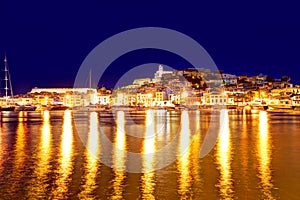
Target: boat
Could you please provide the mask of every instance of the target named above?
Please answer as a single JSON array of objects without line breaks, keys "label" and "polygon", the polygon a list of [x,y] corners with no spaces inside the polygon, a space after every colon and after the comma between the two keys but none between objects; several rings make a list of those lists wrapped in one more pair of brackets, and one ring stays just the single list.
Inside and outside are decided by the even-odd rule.
[{"label": "boat", "polygon": [[129,111],[127,112],[131,111],[135,111],[137,109],[135,107],[129,106],[112,106],[111,109],[113,111]]},{"label": "boat", "polygon": [[50,111],[54,111],[65,110],[69,109],[70,107],[58,104],[59,105],[51,105],[49,108]]},{"label": "boat", "polygon": [[8,68],[7,59],[5,54],[4,61],[4,77],[3,81],[5,82],[4,86],[5,84],[4,92],[5,90],[5,96],[0,98],[0,111],[14,111],[16,106],[13,98],[13,93],[11,80],[10,75]]},{"label": "boat", "polygon": [[0,108],[0,111],[15,111],[15,106],[3,105],[5,106],[1,106]]},{"label": "boat", "polygon": [[16,106],[14,111],[34,111],[38,108],[36,106],[28,105],[18,105],[20,106]]},{"label": "boat", "polygon": [[96,112],[105,111],[106,109],[105,107],[98,105],[90,105],[86,106],[83,106],[73,107],[72,110],[81,111]]},{"label": "boat", "polygon": [[226,104],[226,108],[229,109],[237,109],[238,106],[233,104]]},{"label": "boat", "polygon": [[267,102],[263,99],[254,99],[254,100],[250,102],[250,106],[252,110],[267,110],[268,108]]},{"label": "boat", "polygon": [[279,98],[270,100],[269,104],[268,105],[269,110],[294,110],[295,106],[292,104],[292,100],[289,98],[288,98],[282,97],[284,98]]}]

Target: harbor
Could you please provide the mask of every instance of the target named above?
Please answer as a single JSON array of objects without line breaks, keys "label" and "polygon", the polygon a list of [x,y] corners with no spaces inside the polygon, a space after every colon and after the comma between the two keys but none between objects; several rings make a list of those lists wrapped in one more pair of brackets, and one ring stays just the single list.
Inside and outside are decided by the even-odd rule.
[{"label": "harbor", "polygon": [[86,87],[80,88],[34,88],[25,94],[13,94],[13,91],[6,55],[4,61],[4,86],[2,96],[0,99],[0,111],[24,111],[65,110],[69,109],[81,111],[96,111],[103,112],[111,110],[145,110],[150,109],[183,110],[220,109],[257,110],[262,110],[284,112],[296,111],[300,110],[300,85],[292,84],[289,76],[284,76],[280,79],[276,79],[272,78],[267,75],[247,76],[248,75],[238,76],[224,73],[223,71],[213,71],[193,68],[181,70],[167,71],[160,64],[153,78],[137,78],[133,80],[131,84],[111,89],[102,88],[92,88],[91,83],[92,82],[91,71],[88,78],[89,82]]},{"label": "harbor", "polygon": [[[242,198],[246,195],[248,199],[276,199],[282,196],[293,197],[300,195],[297,186],[300,174],[297,169],[300,147],[298,143],[300,112],[300,90],[298,85],[293,85],[285,78],[275,81],[261,75],[244,78],[222,73],[218,78],[206,81],[209,86],[202,82],[207,76],[217,76],[216,72],[211,72],[191,69],[179,71],[164,71],[161,64],[153,78],[141,78],[133,80],[133,84],[111,89],[91,87],[91,75],[87,87],[79,88],[34,88],[26,94],[14,94],[6,57],[4,61],[4,95],[0,99],[0,171],[1,199],[14,199],[18,198],[33,199],[49,198],[66,199],[182,199],[202,198],[207,199],[225,199]],[[202,149],[212,148],[203,155]],[[198,77],[196,82],[192,77]]]}]

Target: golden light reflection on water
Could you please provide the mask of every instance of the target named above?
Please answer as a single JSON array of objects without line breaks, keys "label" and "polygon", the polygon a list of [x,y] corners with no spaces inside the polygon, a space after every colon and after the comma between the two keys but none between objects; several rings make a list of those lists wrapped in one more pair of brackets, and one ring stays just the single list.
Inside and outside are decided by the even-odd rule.
[{"label": "golden light reflection on water", "polygon": [[[23,122],[23,120],[19,120],[18,126],[17,129],[17,133],[16,142],[15,151],[16,155],[15,164],[16,168],[18,168],[18,169],[23,167],[23,165],[25,157],[25,143],[26,145],[25,136],[26,133],[25,128],[25,124],[21,122]],[[18,115],[18,119],[22,119],[22,118],[24,114],[23,112],[19,112]]]},{"label": "golden light reflection on water", "polygon": [[[113,120],[110,115],[105,115],[100,120],[101,113],[86,112],[82,118],[87,122],[86,130],[87,149],[82,148],[81,141],[75,137],[76,133],[72,127],[72,117],[70,111],[62,112],[41,112],[43,121],[37,120],[30,120],[30,116],[37,117],[28,111],[28,121],[24,121],[24,112],[9,114],[10,123],[2,122],[0,140],[0,152],[5,151],[4,155],[0,154],[0,164],[3,168],[1,175],[1,190],[0,199],[45,199],[98,198],[108,199],[112,198],[121,199],[132,197],[147,199],[201,199],[226,199],[235,198],[268,199],[296,197],[299,193],[297,189],[297,184],[286,183],[297,183],[298,174],[295,168],[286,166],[297,165],[298,146],[288,151],[278,151],[288,146],[289,140],[284,140],[290,130],[295,133],[288,136],[290,140],[296,141],[299,128],[296,119],[292,126],[289,120],[296,116],[279,115],[262,111],[255,113],[238,113],[238,118],[234,118],[232,112],[222,111],[220,136],[213,151],[204,159],[198,159],[201,142],[195,142],[205,137],[206,118],[207,114],[202,111],[184,111],[173,114],[167,113],[166,126],[166,136],[178,134],[179,145],[172,151],[180,156],[184,154],[177,162],[163,169],[153,171],[159,159],[152,154],[161,147],[163,138],[155,137],[157,119],[155,111],[147,111],[145,116],[138,116],[139,121],[138,128],[130,123],[126,122],[124,112],[120,111],[117,115],[116,124],[106,123]],[[120,171],[114,170],[100,164],[96,158],[106,150],[101,148],[98,130],[99,125],[106,126],[106,133],[113,136],[113,144],[122,150],[130,149],[131,145],[137,145],[144,154],[140,163],[144,170],[153,172],[136,175],[129,175],[121,170],[127,165],[128,152],[115,149],[109,152],[113,157],[112,162]],[[145,141],[137,143],[126,135],[125,124],[127,129],[141,131],[146,137]],[[78,155],[76,161],[76,168],[73,164],[74,155]],[[201,128],[202,132],[196,135],[193,131]],[[192,140],[191,149],[185,148]],[[243,120],[232,123],[232,119]],[[276,124],[271,122],[272,118],[276,119]],[[213,122],[219,127],[219,120]],[[198,123],[201,114],[202,124]],[[277,183],[281,190],[276,190]],[[59,120],[63,114],[63,121]],[[286,154],[291,154],[287,159]],[[75,141],[78,146],[75,149]]]},{"label": "golden light reflection on water", "polygon": [[218,165],[218,167],[220,174],[219,180],[217,186],[219,189],[220,195],[222,199],[229,199],[233,198],[233,185],[232,178],[231,159],[232,161],[231,154],[232,150],[230,136],[228,113],[228,111],[226,110],[221,110],[220,117],[220,127],[219,136],[217,144],[216,160]]},{"label": "golden light reflection on water", "polygon": [[29,191],[29,196],[32,198],[45,198],[47,195],[47,188],[49,184],[47,184],[47,176],[50,171],[51,171],[50,167],[51,149],[51,133],[50,120],[50,116],[49,111],[43,111],[42,115],[43,119],[43,124],[41,130],[41,136],[39,145],[39,149],[37,153],[37,164],[35,168],[34,175],[36,178],[32,183],[30,188]]},{"label": "golden light reflection on water", "polygon": [[4,155],[5,155],[4,153],[6,149],[6,142],[4,140],[4,133],[2,129],[2,124],[0,124],[0,174],[2,173],[3,169]]},{"label": "golden light reflection on water", "polygon": [[189,146],[191,138],[190,137],[190,130],[189,115],[187,111],[182,111],[181,118],[181,129],[179,137],[179,142],[177,151],[178,159],[177,163],[178,179],[178,195],[179,193],[181,199],[186,199],[190,198],[190,194],[189,194],[192,182],[190,157],[190,150]]},{"label": "golden light reflection on water", "polygon": [[[11,185],[12,190],[10,192],[14,193],[15,191],[19,189],[22,177],[24,177],[24,169],[26,158],[26,139],[27,129],[26,124],[19,120],[16,132],[16,139],[15,148],[14,153],[15,151],[15,156],[13,164],[13,172],[12,177],[13,175],[13,180],[11,181],[12,187]],[[18,115],[18,119],[22,117],[24,113],[23,112],[19,112]]]},{"label": "golden light reflection on water", "polygon": [[170,112],[167,113],[166,126],[166,138],[168,142],[171,138],[171,124],[170,117],[171,119]]},{"label": "golden light reflection on water", "polygon": [[40,161],[39,165],[38,170],[40,173],[37,174],[39,174],[43,177],[48,170],[50,166],[49,165],[49,161],[51,153],[51,135],[50,120],[50,116],[49,111],[44,111],[43,114],[43,122],[41,138],[40,150],[38,154],[38,157]]},{"label": "golden light reflection on water", "polygon": [[60,150],[60,152],[58,160],[59,165],[57,178],[55,182],[56,187],[54,191],[53,192],[53,196],[58,199],[65,198],[68,192],[69,186],[71,179],[71,175],[73,170],[73,166],[72,162],[73,158],[73,132],[72,119],[72,115],[70,110],[66,110],[64,113],[63,124],[63,129],[61,137]]},{"label": "golden light reflection on water", "polygon": [[29,115],[27,114],[29,113],[22,111],[18,113],[18,120],[19,122],[23,122],[27,120],[27,118],[25,118]]},{"label": "golden light reflection on water", "polygon": [[[148,122],[149,125],[154,124],[155,129],[153,133],[152,131],[152,134],[155,133],[155,136],[158,140],[163,141],[165,136],[166,130],[166,116],[167,112],[164,110],[158,110],[154,111],[155,116],[156,116],[154,120],[156,121]],[[150,136],[151,136],[151,133],[147,135]]]},{"label": "golden light reflection on water", "polygon": [[123,111],[118,111],[116,117],[117,123],[116,127],[116,131],[114,141],[113,163],[114,169],[113,190],[112,200],[113,199],[123,199],[124,184],[124,180],[126,177],[125,173],[126,151],[126,142],[125,121],[125,115]]},{"label": "golden light reflection on water", "polygon": [[141,178],[142,198],[143,199],[155,199],[154,193],[155,185],[155,175],[154,168],[156,144],[155,138],[156,138],[154,123],[155,123],[155,115],[154,111],[150,110],[149,109],[146,113],[146,117],[145,122],[146,127],[145,136],[143,141],[142,152],[143,157],[142,158],[142,164],[143,172],[144,172]]},{"label": "golden light reflection on water", "polygon": [[[193,134],[195,134],[193,137],[193,141],[191,145],[191,155],[192,167],[192,171],[193,179],[194,183],[197,183],[202,186],[202,180],[200,174],[200,172],[201,168],[199,164],[199,160],[200,144],[201,137],[200,126],[200,112],[198,109],[196,112],[195,123],[194,121],[195,125],[196,125],[194,130],[197,131]],[[201,190],[202,187],[199,187],[199,190]],[[201,192],[203,191],[199,191],[197,192]]]},{"label": "golden light reflection on water", "polygon": [[243,110],[242,119],[242,129],[241,136],[242,136],[240,149],[241,161],[241,162],[243,173],[242,172],[243,177],[242,182],[244,183],[243,187],[248,188],[249,183],[249,179],[248,175],[249,175],[248,171],[249,163],[249,159],[248,150],[249,152],[248,146],[249,140],[248,136],[247,123],[247,117],[246,112],[247,111]]},{"label": "golden light reflection on water", "polygon": [[257,155],[259,163],[258,170],[259,168],[259,175],[258,175],[260,179],[260,187],[263,194],[263,198],[266,199],[275,199],[272,195],[271,190],[273,187],[272,180],[272,176],[270,167],[271,161],[271,146],[268,123],[268,117],[266,112],[262,110],[259,114],[259,129],[257,147]]},{"label": "golden light reflection on water", "polygon": [[99,127],[99,123],[98,114],[95,112],[91,112],[89,115],[89,130],[88,134],[87,145],[85,151],[85,160],[86,158],[85,166],[84,183],[82,187],[82,191],[79,193],[78,197],[82,199],[95,199],[95,197],[93,197],[93,191],[98,187],[97,182],[97,176],[99,176],[98,171],[100,163],[99,161],[100,151],[100,146]]}]

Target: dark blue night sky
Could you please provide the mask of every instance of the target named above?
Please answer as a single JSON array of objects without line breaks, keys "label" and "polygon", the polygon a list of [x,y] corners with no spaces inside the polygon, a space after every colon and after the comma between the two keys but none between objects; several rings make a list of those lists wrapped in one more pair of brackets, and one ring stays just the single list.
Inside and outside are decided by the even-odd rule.
[{"label": "dark blue night sky", "polygon": [[[2,61],[6,50],[15,93],[28,92],[32,87],[72,87],[77,71],[87,54],[102,41],[115,34],[128,29],[147,26],[155,26],[173,29],[181,32],[197,40],[208,52],[214,60],[218,67],[226,72],[239,75],[243,74],[254,75],[261,73],[277,77],[284,75],[290,75],[293,82],[300,83],[300,14],[298,5],[281,3],[237,4],[218,3],[206,4],[178,3],[156,3],[152,1],[142,1],[130,4],[126,1],[109,5],[101,3],[78,3],[62,1],[58,3],[43,3],[46,1],[39,1],[39,3],[29,3],[25,1],[21,3],[9,2],[11,3],[0,3],[0,57]],[[176,68],[182,68],[188,66],[185,61],[165,52],[150,50],[140,50],[121,57],[112,64],[108,70],[107,77],[102,79],[99,85],[106,85],[111,88],[119,77],[133,66],[149,62],[163,63]]]}]

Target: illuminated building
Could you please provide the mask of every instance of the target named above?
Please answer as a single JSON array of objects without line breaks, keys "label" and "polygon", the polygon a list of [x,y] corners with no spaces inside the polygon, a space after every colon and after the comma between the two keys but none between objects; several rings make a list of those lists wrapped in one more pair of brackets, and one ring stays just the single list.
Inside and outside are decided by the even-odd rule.
[{"label": "illuminated building", "polygon": [[162,78],[163,74],[171,74],[174,72],[172,71],[165,71],[164,72],[163,67],[164,66],[160,65],[159,64],[158,71],[156,71],[155,75],[154,73],[154,78]]}]

